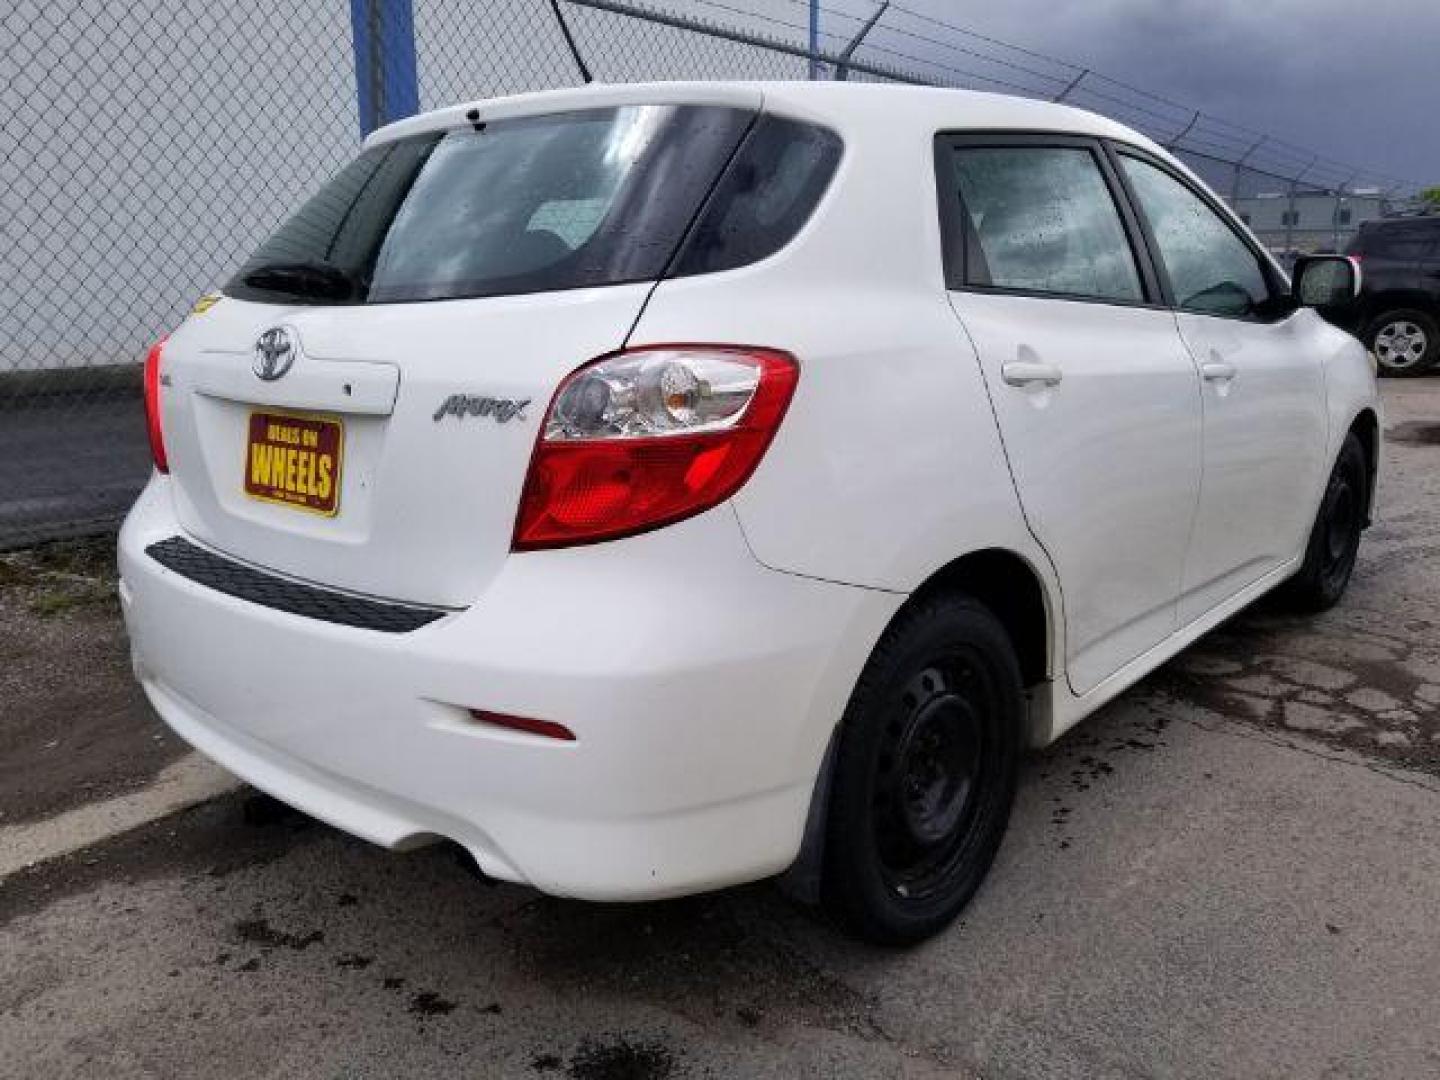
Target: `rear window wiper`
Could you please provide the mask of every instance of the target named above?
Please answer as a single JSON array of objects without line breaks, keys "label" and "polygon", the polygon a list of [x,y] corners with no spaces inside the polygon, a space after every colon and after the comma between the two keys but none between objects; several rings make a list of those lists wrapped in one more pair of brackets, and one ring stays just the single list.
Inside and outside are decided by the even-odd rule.
[{"label": "rear window wiper", "polygon": [[316,262],[279,263],[262,265],[246,272],[242,280],[246,285],[260,289],[280,291],[297,295],[332,301],[346,301],[360,298],[364,291],[363,284],[357,277],[330,263]]}]

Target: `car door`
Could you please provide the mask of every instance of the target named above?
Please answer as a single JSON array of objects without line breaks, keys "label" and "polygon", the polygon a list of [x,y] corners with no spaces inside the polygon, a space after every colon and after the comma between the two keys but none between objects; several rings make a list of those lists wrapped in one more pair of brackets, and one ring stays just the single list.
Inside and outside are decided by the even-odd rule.
[{"label": "car door", "polygon": [[1201,439],[1198,375],[1165,307],[1129,210],[1119,198],[1111,165],[1098,142],[1077,137],[988,135],[941,137],[936,165],[945,227],[950,302],[974,345],[1028,526],[1056,568],[1063,595],[1068,682],[1077,694],[1088,691],[1173,632],[1187,546],[1199,488]]},{"label": "car door", "polygon": [[[1419,264],[1421,288],[1427,295],[1432,305],[1440,305],[1440,239],[1430,239],[1423,250]],[[1432,235],[1440,235],[1440,228],[1431,228]]]},{"label": "car door", "polygon": [[1175,307],[1179,331],[1201,374],[1204,442],[1201,490],[1179,612],[1181,625],[1187,624],[1273,571],[1301,551],[1312,521],[1321,474],[1326,469],[1327,413],[1325,406],[1323,324],[1286,302],[1282,278],[1202,190],[1157,158],[1121,149],[1117,159],[1150,239],[1158,270]]}]

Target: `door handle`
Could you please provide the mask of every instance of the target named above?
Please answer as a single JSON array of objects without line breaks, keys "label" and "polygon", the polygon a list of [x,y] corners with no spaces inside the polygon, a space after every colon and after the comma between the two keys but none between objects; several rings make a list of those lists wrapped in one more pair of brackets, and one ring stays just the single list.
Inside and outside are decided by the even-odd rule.
[{"label": "door handle", "polygon": [[1227,382],[1237,376],[1237,370],[1234,364],[1223,361],[1212,361],[1201,364],[1201,374],[1205,380],[1215,382]]},{"label": "door handle", "polygon": [[1016,361],[1003,364],[1001,370],[1003,380],[1009,385],[1019,387],[1034,383],[1038,383],[1048,386],[1055,386],[1061,382],[1063,374],[1060,368],[1054,364],[1032,361]]}]

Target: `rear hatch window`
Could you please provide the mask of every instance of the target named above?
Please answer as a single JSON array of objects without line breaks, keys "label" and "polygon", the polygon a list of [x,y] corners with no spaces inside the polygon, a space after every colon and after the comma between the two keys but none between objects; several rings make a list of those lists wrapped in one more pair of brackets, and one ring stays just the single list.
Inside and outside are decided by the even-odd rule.
[{"label": "rear hatch window", "polygon": [[226,294],[242,299],[285,304],[365,304],[509,295],[659,279],[707,195],[751,125],[753,113],[728,107],[641,105],[499,120],[469,128],[410,136],[369,148],[330,181],[264,244],[225,287]]}]

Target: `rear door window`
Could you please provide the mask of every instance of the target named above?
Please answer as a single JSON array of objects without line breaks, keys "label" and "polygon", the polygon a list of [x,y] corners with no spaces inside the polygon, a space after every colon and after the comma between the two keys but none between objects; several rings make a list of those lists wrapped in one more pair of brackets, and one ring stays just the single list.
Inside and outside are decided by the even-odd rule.
[{"label": "rear door window", "polygon": [[653,280],[660,277],[705,198],[751,126],[755,114],[727,107],[640,105],[500,120],[482,126],[406,137],[368,149],[324,187],[255,252],[225,289],[231,296],[287,303],[377,303],[501,295]]},{"label": "rear door window", "polygon": [[953,148],[952,167],[957,196],[963,208],[967,237],[965,281],[966,285],[1110,301],[1139,302],[1145,299],[1141,276],[1119,212],[1094,152],[1082,146],[975,146]]}]

